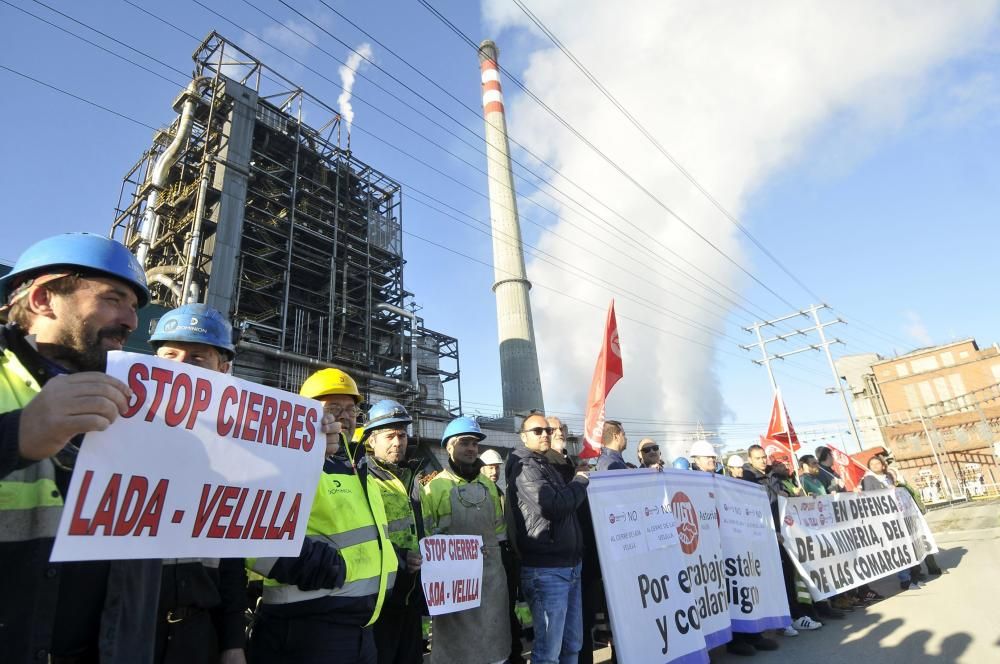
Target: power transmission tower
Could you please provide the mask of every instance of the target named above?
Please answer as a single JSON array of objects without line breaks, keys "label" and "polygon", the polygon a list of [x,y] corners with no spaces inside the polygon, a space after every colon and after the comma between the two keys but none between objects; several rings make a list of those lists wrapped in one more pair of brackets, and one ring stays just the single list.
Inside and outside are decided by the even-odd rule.
[{"label": "power transmission tower", "polygon": [[[739,346],[744,350],[749,351],[754,348],[760,348],[761,360],[751,359],[753,363],[765,367],[773,390],[778,390],[771,365],[772,360],[780,360],[804,352],[821,350],[825,353],[839,393],[859,451],[863,449],[863,443],[851,410],[848,399],[829,348],[832,344],[845,342],[837,338],[828,341],[824,328],[837,324],[847,324],[844,320],[839,318],[823,322],[819,314],[822,310],[831,308],[825,304],[820,304],[771,320],[755,322],[751,326],[743,328],[746,332],[755,334],[758,342]],[[800,336],[807,337],[814,332],[819,338],[819,343],[810,344],[786,352],[769,354],[766,345]],[[811,319],[814,324],[768,338],[763,337],[762,330],[788,320],[799,318]]]}]

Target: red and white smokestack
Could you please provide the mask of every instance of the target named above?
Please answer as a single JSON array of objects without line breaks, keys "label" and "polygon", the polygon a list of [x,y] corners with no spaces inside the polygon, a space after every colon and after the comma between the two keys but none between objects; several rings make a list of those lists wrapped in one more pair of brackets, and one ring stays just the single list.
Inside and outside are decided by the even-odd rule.
[{"label": "red and white smokestack", "polygon": [[479,49],[487,158],[487,165],[495,277],[493,288],[496,297],[504,415],[511,415],[544,408],[529,296],[531,285],[526,276],[509,150],[509,146],[498,67],[498,50],[494,41],[486,40],[481,43]]}]

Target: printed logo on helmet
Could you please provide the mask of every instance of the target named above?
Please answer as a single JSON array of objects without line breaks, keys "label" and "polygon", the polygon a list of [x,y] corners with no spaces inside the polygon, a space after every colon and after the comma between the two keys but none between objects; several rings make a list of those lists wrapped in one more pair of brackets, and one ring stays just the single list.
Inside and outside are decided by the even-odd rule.
[{"label": "printed logo on helmet", "polygon": [[176,319],[172,319],[167,321],[164,325],[164,332],[171,332],[175,330],[178,326]]},{"label": "printed logo on helmet", "polygon": [[676,492],[671,499],[671,507],[676,519],[677,530],[682,550],[685,554],[691,554],[697,549],[699,537],[699,530],[698,515],[692,502],[683,492]]},{"label": "printed logo on helmet", "polygon": [[195,316],[191,316],[190,320],[189,325],[193,327],[198,325],[199,321],[199,319]]}]

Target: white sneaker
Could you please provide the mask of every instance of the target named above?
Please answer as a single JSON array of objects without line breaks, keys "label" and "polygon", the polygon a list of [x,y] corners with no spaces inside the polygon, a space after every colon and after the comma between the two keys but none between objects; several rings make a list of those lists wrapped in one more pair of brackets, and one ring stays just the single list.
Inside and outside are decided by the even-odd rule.
[{"label": "white sneaker", "polygon": [[799,633],[795,628],[791,626],[787,626],[781,632],[784,636],[791,637],[797,636]]},{"label": "white sneaker", "polygon": [[824,625],[821,622],[813,620],[807,616],[803,616],[793,621],[792,626],[798,630],[815,630],[820,628]]}]

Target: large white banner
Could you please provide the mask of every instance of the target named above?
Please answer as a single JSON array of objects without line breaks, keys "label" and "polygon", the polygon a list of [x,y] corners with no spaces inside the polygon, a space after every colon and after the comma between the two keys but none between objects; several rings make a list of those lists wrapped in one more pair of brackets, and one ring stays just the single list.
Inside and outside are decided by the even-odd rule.
[{"label": "large white banner", "polygon": [[[708,662],[707,650],[731,639],[733,604],[746,625],[782,626],[789,624],[785,594],[773,528],[767,538],[764,519],[771,520],[766,494],[758,487],[712,474],[688,471],[629,470],[591,474],[588,494],[618,659],[624,664],[654,662]],[[730,525],[743,529],[738,542],[725,543],[719,526],[728,507]],[[732,508],[737,502],[754,510],[737,518]],[[739,609],[753,603],[748,614]]]},{"label": "large white banner", "polygon": [[128,411],[104,431],[86,435],[77,458],[51,559],[57,561],[94,559],[298,556],[325,453],[321,403],[292,394],[193,366],[132,353],[112,352],[109,356],[107,373],[127,384],[133,392]]},{"label": "large white banner", "polygon": [[483,568],[482,549],[483,541],[481,536],[461,535],[435,535],[420,539],[419,548],[423,561],[421,567],[421,582],[426,602],[431,616],[456,612],[480,606]]},{"label": "large white banner", "polygon": [[916,565],[929,553],[935,553],[938,549],[924,519],[908,493],[902,489],[886,489],[860,493],[842,493],[806,498],[779,498],[779,508],[785,548],[807,585],[813,598],[819,600]]},{"label": "large white banner", "polygon": [[783,574],[769,499],[764,488],[752,482],[716,476],[716,496],[721,521],[720,532],[725,563],[730,605],[729,610],[733,631],[751,633],[786,627],[792,623],[783,582]]}]

